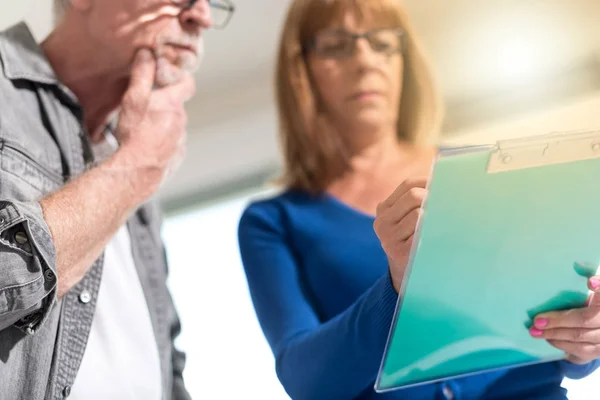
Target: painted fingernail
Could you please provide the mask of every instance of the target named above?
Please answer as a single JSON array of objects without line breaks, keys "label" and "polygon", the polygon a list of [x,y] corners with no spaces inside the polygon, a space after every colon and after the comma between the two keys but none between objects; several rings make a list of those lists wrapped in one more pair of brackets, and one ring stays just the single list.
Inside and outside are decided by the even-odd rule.
[{"label": "painted fingernail", "polygon": [[593,289],[598,289],[600,286],[600,280],[593,278],[591,279],[590,280],[590,284]]},{"label": "painted fingernail", "polygon": [[544,318],[540,318],[535,320],[534,324],[536,328],[543,328],[547,326],[548,324],[548,320]]},{"label": "painted fingernail", "polygon": [[541,337],[543,334],[544,333],[540,330],[536,328],[531,328],[530,330],[530,334],[535,337]]}]

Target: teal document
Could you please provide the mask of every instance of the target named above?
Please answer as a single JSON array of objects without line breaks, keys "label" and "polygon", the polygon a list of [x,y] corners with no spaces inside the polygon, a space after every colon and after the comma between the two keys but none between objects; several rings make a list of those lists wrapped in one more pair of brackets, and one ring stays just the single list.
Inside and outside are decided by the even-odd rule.
[{"label": "teal document", "polygon": [[375,388],[379,392],[499,369],[562,359],[566,355],[543,340],[532,338],[528,331],[534,316],[541,312],[583,307],[588,296],[587,279],[596,273],[600,264],[600,130],[541,136],[501,142],[493,146],[460,148],[441,152],[435,163],[422,218],[419,222],[408,267],[404,278],[392,327]]}]

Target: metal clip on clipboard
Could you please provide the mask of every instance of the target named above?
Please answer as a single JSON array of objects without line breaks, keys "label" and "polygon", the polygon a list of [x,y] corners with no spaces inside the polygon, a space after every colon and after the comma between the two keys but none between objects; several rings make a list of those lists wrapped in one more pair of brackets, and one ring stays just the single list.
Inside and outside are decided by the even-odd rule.
[{"label": "metal clip on clipboard", "polygon": [[487,173],[497,173],[536,167],[557,164],[600,158],[600,130],[583,131],[556,133],[529,138],[499,141],[490,154],[487,169]]}]

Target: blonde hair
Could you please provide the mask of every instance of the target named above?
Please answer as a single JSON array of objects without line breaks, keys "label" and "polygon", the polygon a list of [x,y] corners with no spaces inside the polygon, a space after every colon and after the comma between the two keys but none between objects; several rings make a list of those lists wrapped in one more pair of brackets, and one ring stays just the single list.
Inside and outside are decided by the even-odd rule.
[{"label": "blonde hair", "polygon": [[320,31],[327,28],[334,21],[341,19],[346,11],[351,11],[359,21],[375,22],[382,27],[399,28],[404,31],[404,60],[402,92],[398,117],[398,138],[414,144],[422,144],[435,142],[439,133],[443,111],[440,98],[419,43],[404,11],[396,0],[295,0],[289,9],[281,38],[276,71],[276,92],[280,129],[280,139],[283,152],[284,170],[280,182],[288,188],[300,189],[315,193],[322,192],[333,180],[347,169],[349,162],[340,136],[333,132],[319,132],[319,127],[324,127],[324,116],[319,113],[316,92],[308,72],[305,45]]}]

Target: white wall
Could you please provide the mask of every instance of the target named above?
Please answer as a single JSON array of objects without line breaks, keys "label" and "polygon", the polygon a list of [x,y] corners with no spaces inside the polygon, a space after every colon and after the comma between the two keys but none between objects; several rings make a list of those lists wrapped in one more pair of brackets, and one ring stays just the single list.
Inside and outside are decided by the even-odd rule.
[{"label": "white wall", "polygon": [[[168,200],[187,193],[200,191],[229,182],[230,180],[279,165],[280,158],[276,118],[270,86],[263,84],[247,90],[241,90],[235,101],[214,104],[204,110],[201,105],[197,107],[197,114],[190,117],[195,119],[194,126],[200,127],[200,132],[190,135],[188,145],[189,156],[172,180],[166,185],[161,194],[163,199]],[[543,134],[558,131],[600,128],[600,91],[585,94],[559,102],[547,108],[520,115],[497,119],[490,123],[484,123],[450,132],[445,132],[442,141],[445,145],[484,144],[493,143],[497,140]],[[202,122],[205,115],[208,123]]]},{"label": "white wall", "polygon": [[455,145],[468,144],[488,144],[500,139],[508,139],[549,133],[555,131],[564,131],[584,129],[600,129],[600,92],[594,92],[580,97],[568,100],[552,107],[514,118],[496,122],[492,124],[469,128],[451,133],[446,136],[444,143]]},{"label": "white wall", "polygon": [[163,199],[170,200],[179,196],[200,191],[207,188],[224,184],[230,181],[279,164],[276,118],[270,80],[264,76],[241,87],[232,94],[226,94],[220,97],[203,98],[201,85],[198,90],[200,100],[190,107],[189,115],[194,131],[189,133],[187,150],[188,156],[176,174],[167,184],[161,194]]},{"label": "white wall", "polygon": [[250,298],[237,244],[237,227],[239,218],[250,196],[257,192],[237,197],[209,207],[167,219],[163,234],[167,246],[171,269],[169,283],[184,329],[176,344],[187,353],[187,364],[184,373],[187,388],[194,399],[225,400],[239,399],[260,400],[290,400],[276,378],[274,359],[258,323]]},{"label": "white wall", "polygon": [[28,23],[38,40],[42,40],[48,33],[52,25],[52,21],[51,10],[52,0],[19,0],[15,1],[11,0],[0,0],[0,31],[24,19]]}]

